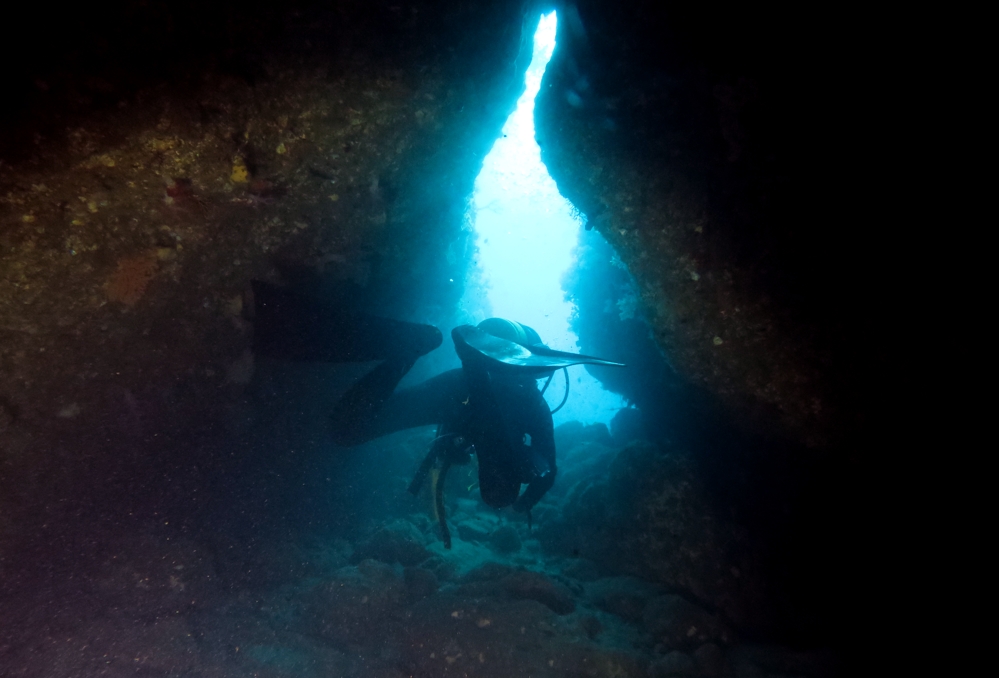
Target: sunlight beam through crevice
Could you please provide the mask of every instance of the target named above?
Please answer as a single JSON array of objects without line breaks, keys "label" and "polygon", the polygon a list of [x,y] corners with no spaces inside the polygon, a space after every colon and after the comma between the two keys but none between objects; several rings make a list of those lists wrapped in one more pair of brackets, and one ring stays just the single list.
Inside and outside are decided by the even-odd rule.
[{"label": "sunlight beam through crevice", "polygon": [[[525,76],[526,88],[485,161],[475,184],[468,218],[477,235],[477,269],[468,285],[467,299],[486,297],[487,309],[470,301],[465,306],[477,321],[489,315],[515,320],[533,327],[551,348],[578,352],[578,339],[569,324],[575,307],[562,290],[562,278],[574,262],[574,251],[583,228],[576,208],[561,195],[541,159],[540,149],[535,138],[534,105],[547,64],[554,52],[557,21],[555,11],[541,17],[535,36],[532,60]],[[627,406],[619,396],[608,392],[581,366],[570,368],[571,394],[566,407],[556,414],[555,424],[573,420],[608,423],[618,409]],[[555,406],[562,398],[564,380],[560,375],[545,397]]]}]

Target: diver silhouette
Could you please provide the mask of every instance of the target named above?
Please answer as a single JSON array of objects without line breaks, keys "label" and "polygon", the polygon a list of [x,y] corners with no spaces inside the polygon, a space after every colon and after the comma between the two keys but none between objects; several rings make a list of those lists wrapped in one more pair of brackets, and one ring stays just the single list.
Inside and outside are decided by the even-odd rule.
[{"label": "diver silhouette", "polygon": [[[357,445],[402,429],[436,424],[436,436],[409,489],[415,494],[430,475],[445,547],[452,545],[442,502],[444,481],[450,467],[477,458],[480,495],[485,503],[496,508],[511,507],[526,514],[553,485],[557,470],[552,413],[566,403],[569,382],[566,367],[579,364],[622,365],[611,361],[547,348],[533,328],[497,317],[484,320],[477,326],[461,325],[450,332],[462,367],[446,371],[412,387],[397,389],[398,384],[419,358],[441,345],[443,336],[436,327],[348,312],[261,281],[252,281],[253,299],[254,350],[257,355],[287,360],[335,362],[382,360],[380,364],[350,387],[331,413],[334,442],[343,446]],[[566,394],[558,408],[550,410],[543,396],[557,370],[565,372]],[[538,389],[538,379],[548,378],[543,388]]]}]

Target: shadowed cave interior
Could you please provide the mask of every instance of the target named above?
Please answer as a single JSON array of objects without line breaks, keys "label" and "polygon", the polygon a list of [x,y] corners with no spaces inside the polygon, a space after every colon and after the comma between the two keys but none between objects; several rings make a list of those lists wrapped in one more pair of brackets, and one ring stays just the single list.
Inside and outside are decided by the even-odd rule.
[{"label": "shadowed cave interior", "polygon": [[[877,471],[889,441],[875,406],[885,379],[879,293],[888,277],[883,247],[855,207],[869,192],[863,169],[844,170],[860,145],[865,81],[848,61],[831,59],[833,19],[818,34],[769,10],[642,2],[261,2],[203,4],[117,1],[51,16],[31,8],[21,37],[3,45],[7,103],[0,117],[0,676],[643,676],[828,676],[861,674],[873,630],[858,629],[857,609],[876,595]],[[623,362],[627,368],[576,365],[544,392],[551,409],[570,388],[566,407],[554,415],[558,468],[554,484],[528,515],[482,502],[474,463],[452,468],[443,489],[453,548],[444,548],[432,495],[405,491],[438,432],[431,425],[408,429],[351,448],[334,445],[329,416],[341,395],[376,364],[296,362],[257,356],[246,293],[252,279],[270,283],[338,310],[435,325],[446,339],[406,374],[404,388],[460,366],[449,330],[496,315],[532,325],[553,348]],[[542,16],[551,18],[554,49],[535,42]]]}]

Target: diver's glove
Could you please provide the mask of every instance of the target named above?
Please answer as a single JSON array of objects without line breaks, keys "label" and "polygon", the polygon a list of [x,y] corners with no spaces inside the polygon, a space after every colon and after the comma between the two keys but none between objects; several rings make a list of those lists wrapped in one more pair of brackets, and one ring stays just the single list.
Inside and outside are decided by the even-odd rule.
[{"label": "diver's glove", "polygon": [[549,472],[544,475],[536,476],[528,485],[526,489],[513,504],[513,509],[518,512],[529,512],[533,507],[547,492],[553,486],[555,479],[555,472]]}]

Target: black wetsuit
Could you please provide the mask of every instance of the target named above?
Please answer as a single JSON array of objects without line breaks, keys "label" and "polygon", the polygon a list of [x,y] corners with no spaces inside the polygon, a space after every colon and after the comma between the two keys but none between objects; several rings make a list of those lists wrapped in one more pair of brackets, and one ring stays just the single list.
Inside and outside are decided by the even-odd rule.
[{"label": "black wetsuit", "polygon": [[[354,445],[403,429],[432,424],[438,425],[439,435],[457,437],[473,447],[478,460],[480,493],[486,503],[497,508],[513,505],[519,511],[529,510],[551,487],[555,479],[556,465],[552,415],[533,378],[491,373],[473,364],[445,372],[415,386],[395,391],[395,387],[411,365],[411,361],[390,359],[360,380],[339,402],[332,416],[334,437],[339,444]],[[529,485],[521,497],[520,492],[522,483]]]},{"label": "black wetsuit", "polygon": [[[342,310],[264,282],[253,281],[254,349],[258,355],[286,360],[340,362],[384,361],[352,386],[338,403],[331,417],[335,442],[342,445],[356,445],[401,429],[438,424],[440,435],[465,441],[464,450],[472,446],[478,459],[480,492],[484,501],[495,508],[514,505],[517,510],[528,511],[553,485],[556,469],[552,416],[534,377],[515,371],[492,372],[472,357],[463,362],[463,368],[447,371],[418,385],[396,391],[399,382],[419,357],[441,345],[442,334],[432,326],[400,322]],[[529,486],[519,497],[522,483]]]}]

